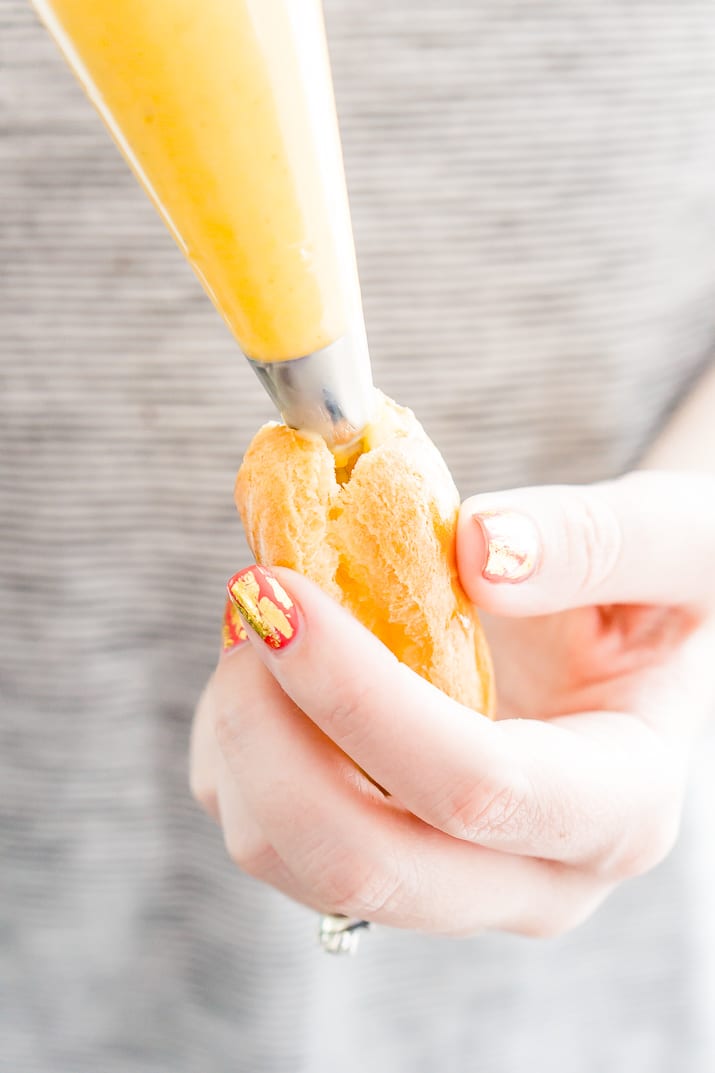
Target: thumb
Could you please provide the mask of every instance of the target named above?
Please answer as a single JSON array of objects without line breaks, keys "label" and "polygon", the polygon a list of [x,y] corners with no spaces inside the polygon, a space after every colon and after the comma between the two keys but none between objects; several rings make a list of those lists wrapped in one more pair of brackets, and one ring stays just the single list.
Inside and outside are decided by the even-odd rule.
[{"label": "thumb", "polygon": [[462,504],[457,535],[457,559],[461,581],[470,598],[484,610],[503,615],[532,615],[550,613],[585,605],[624,603],[684,605],[703,608],[715,605],[715,477],[700,473],[652,472],[635,472],[617,480],[586,486],[549,486],[473,496]]}]

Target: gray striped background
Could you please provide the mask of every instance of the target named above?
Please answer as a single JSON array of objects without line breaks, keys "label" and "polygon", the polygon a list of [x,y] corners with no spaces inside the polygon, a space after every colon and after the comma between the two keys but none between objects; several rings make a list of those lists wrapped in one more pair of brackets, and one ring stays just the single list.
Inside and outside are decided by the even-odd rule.
[{"label": "gray striped background", "polygon": [[[653,876],[628,886],[580,932],[545,947],[495,935],[464,944],[376,932],[356,963],[327,962],[313,950],[313,916],[232,871],[213,827],[199,815],[186,792],[186,743],[193,705],[215,656],[224,580],[246,557],[230,500],[234,473],[251,432],[271,411],[228,336],[24,1],[0,0],[0,590],[0,1069],[15,1073],[467,1073],[711,1072],[715,1062],[712,1034],[712,851],[702,850],[714,808],[707,778],[698,779],[679,851]],[[715,12],[711,0],[450,0],[443,6],[427,0],[328,0],[326,5],[369,334],[379,386],[416,410],[442,448],[464,493],[525,482],[587,480],[628,468],[711,356],[715,337]]]}]

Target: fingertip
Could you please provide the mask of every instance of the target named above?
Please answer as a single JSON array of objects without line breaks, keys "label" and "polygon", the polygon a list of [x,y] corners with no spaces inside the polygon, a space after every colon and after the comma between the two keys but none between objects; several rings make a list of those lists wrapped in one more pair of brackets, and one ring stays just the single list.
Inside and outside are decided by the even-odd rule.
[{"label": "fingertip", "polygon": [[299,631],[300,616],[297,604],[272,571],[255,563],[233,575],[227,583],[227,593],[243,623],[245,633],[253,639],[260,638],[267,648],[274,652],[282,651],[295,641]]},{"label": "fingertip", "polygon": [[248,644],[248,637],[244,623],[230,596],[226,598],[221,633],[221,655],[225,656]]},{"label": "fingertip", "polygon": [[476,520],[476,513],[472,503],[469,499],[462,505],[458,521],[456,543],[457,566],[462,586],[470,600],[475,604],[482,605],[483,590],[489,587],[484,584],[483,572],[487,561],[487,539],[483,528]]}]

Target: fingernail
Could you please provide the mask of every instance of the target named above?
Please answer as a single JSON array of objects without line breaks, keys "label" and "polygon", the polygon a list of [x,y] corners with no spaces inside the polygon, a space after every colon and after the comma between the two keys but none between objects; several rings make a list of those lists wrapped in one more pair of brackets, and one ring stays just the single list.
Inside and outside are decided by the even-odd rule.
[{"label": "fingernail", "polygon": [[486,546],[486,560],[481,572],[487,580],[498,582],[522,582],[532,575],[537,565],[540,551],[540,539],[535,525],[529,516],[513,511],[495,511],[483,511],[474,515],[474,520],[482,529]]},{"label": "fingernail", "polygon": [[222,650],[224,654],[247,642],[248,638],[243,620],[230,597],[226,601],[222,625]]},{"label": "fingernail", "polygon": [[271,572],[261,566],[252,566],[237,573],[230,579],[227,586],[229,595],[244,621],[271,649],[278,650],[285,648],[295,637],[298,626],[298,617],[296,605]]}]

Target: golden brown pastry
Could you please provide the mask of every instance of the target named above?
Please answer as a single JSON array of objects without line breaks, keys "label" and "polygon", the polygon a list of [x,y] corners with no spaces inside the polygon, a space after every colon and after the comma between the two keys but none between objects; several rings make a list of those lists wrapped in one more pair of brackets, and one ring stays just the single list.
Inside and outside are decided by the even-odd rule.
[{"label": "golden brown pastry", "polygon": [[273,423],[261,427],[249,447],[236,479],[235,500],[257,563],[290,567],[310,578],[341,603],[392,650],[399,659],[454,699],[491,716],[494,708],[493,672],[489,652],[475,609],[462,590],[456,570],[455,533],[460,498],[444,460],[411,411],[378,394],[378,411],[374,424],[367,430],[362,451],[349,475],[336,471],[335,458],[321,438]]}]

